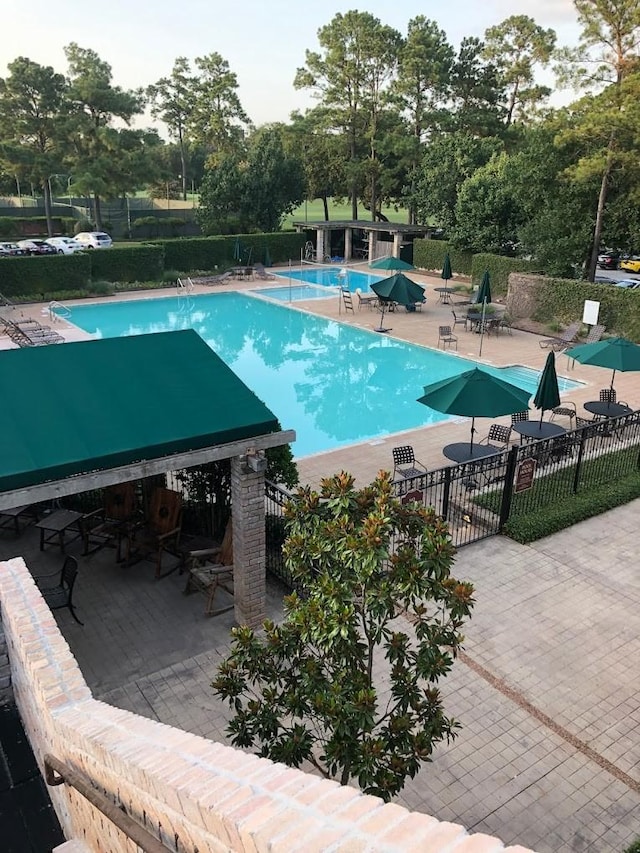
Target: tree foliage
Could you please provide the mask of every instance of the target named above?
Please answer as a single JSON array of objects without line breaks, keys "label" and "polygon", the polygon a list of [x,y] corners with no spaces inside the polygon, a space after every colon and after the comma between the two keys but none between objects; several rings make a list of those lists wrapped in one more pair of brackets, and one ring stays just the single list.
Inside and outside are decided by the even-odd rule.
[{"label": "tree foliage", "polygon": [[363,790],[389,800],[430,758],[436,744],[453,739],[460,724],[445,714],[437,684],[450,670],[463,638],[461,629],[473,606],[473,587],[450,576],[454,550],[445,523],[431,510],[415,504],[403,505],[392,496],[390,475],[382,471],[371,485],[356,491],[352,477],[344,472],[322,481],[320,493],[302,487],[286,509],[288,536],[283,549],[287,566],[305,594],[287,597],[285,620],[279,625],[266,621],[263,637],[244,627],[234,629],[232,652],[222,665],[212,687],[236,712],[228,728],[235,746],[257,747],[260,754],[296,767],[308,761],[326,777],[335,777],[345,784],[355,780]]}]

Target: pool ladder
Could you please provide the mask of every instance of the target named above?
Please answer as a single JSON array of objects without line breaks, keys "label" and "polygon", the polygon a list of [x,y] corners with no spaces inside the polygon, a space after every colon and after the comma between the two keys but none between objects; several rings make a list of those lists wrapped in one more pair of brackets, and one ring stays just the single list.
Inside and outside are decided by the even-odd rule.
[{"label": "pool ladder", "polygon": [[178,277],[177,282],[177,292],[179,296],[187,294],[188,296],[192,293],[194,289],[194,285],[191,278],[188,277],[184,280]]},{"label": "pool ladder", "polygon": [[60,319],[69,319],[72,313],[70,308],[62,303],[57,301],[50,302],[48,307],[49,317],[51,321],[55,322]]}]

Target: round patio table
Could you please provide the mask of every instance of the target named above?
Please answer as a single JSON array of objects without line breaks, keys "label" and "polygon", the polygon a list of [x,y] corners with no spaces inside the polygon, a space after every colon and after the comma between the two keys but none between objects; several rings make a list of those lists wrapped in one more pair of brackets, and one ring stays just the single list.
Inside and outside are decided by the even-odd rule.
[{"label": "round patio table", "polygon": [[629,406],[618,403],[603,401],[589,401],[584,403],[585,410],[599,417],[605,417],[609,418],[618,417],[624,415],[629,414],[633,411]]},{"label": "round patio table", "polygon": [[519,422],[512,425],[512,429],[519,434],[523,438],[530,440],[540,440],[558,436],[566,433],[566,429],[560,425],[547,421],[532,420]]},{"label": "round patio table", "polygon": [[460,464],[491,456],[500,453],[502,449],[498,446],[487,444],[472,444],[469,442],[459,442],[448,445],[443,448],[443,455],[453,461]]},{"label": "round patio table", "polygon": [[439,301],[445,304],[450,304],[450,299],[453,292],[452,288],[444,287],[436,287],[432,289],[439,294]]}]

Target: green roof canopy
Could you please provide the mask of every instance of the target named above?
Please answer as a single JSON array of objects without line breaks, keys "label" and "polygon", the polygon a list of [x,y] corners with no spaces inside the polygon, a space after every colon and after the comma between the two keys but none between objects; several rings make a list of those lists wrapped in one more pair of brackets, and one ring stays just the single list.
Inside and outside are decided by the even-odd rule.
[{"label": "green roof canopy", "polygon": [[9,350],[0,353],[0,384],[3,408],[0,417],[0,493],[87,473],[253,438],[280,430],[276,417],[193,330],[188,330]]}]

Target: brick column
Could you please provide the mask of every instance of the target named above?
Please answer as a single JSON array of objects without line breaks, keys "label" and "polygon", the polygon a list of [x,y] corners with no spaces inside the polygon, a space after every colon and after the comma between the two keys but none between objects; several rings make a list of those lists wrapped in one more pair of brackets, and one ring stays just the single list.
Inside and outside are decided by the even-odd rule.
[{"label": "brick column", "polygon": [[[260,626],[266,615],[266,555],[265,532],[265,479],[264,470],[266,466],[263,452],[250,455],[242,455],[231,459],[232,516],[233,520],[234,587],[235,619],[238,624],[256,628]],[[259,469],[254,471],[251,464]]]},{"label": "brick column", "polygon": [[344,256],[344,260],[347,261],[351,260],[352,256],[352,228],[345,228],[345,239]]},{"label": "brick column", "polygon": [[316,261],[323,262],[324,257],[325,253],[325,231],[322,229],[317,229],[316,236],[317,234],[316,251]]},{"label": "brick column", "polygon": [[369,231],[369,254],[368,258],[369,264],[376,259],[377,243],[377,235],[375,231]]},{"label": "brick column", "polygon": [[393,256],[400,259],[402,240],[402,235],[399,233],[395,233],[393,236]]}]

